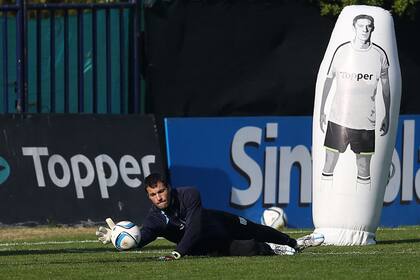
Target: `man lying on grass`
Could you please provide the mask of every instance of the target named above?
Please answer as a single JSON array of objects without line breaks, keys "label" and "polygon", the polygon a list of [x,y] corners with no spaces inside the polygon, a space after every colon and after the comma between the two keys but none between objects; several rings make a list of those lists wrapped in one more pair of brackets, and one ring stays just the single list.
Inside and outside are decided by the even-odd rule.
[{"label": "man lying on grass", "polygon": [[[325,238],[320,234],[310,234],[297,239],[294,239],[283,233],[270,227],[258,224],[239,216],[220,211],[202,208],[200,195],[197,189],[189,187],[185,187],[173,189],[165,181],[160,174],[153,173],[145,178],[145,190],[153,205],[140,230],[141,239],[138,246],[140,248],[154,241],[158,237],[162,237],[176,244],[176,249],[169,255],[159,258],[163,260],[175,260],[187,255],[234,256],[273,255],[292,255],[308,247],[321,245]],[[105,244],[109,243],[111,239],[111,230],[101,226],[96,233],[98,240]]]}]

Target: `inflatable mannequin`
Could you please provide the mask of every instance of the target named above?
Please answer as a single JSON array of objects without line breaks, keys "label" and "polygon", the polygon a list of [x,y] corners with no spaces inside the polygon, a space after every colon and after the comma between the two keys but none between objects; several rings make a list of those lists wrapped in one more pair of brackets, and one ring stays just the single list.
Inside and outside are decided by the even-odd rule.
[{"label": "inflatable mannequin", "polygon": [[367,6],[346,6],[339,16],[333,31],[317,77],[313,125],[313,218],[316,232],[321,233],[325,236],[325,245],[362,245],[375,244],[375,233],[379,223],[396,137],[401,94],[401,76],[393,20],[389,12],[379,7]]}]

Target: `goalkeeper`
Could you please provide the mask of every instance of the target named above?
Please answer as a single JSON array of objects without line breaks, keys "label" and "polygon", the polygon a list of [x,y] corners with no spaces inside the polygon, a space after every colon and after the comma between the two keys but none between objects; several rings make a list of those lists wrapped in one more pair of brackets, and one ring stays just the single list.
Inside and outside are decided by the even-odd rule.
[{"label": "goalkeeper", "polygon": [[[197,189],[189,187],[172,189],[165,181],[160,174],[154,173],[145,178],[145,190],[153,205],[140,230],[141,238],[138,248],[142,247],[153,241],[158,237],[162,237],[176,244],[176,249],[169,255],[161,257],[162,260],[174,260],[186,255],[235,256],[268,255],[292,255],[308,247],[320,245],[323,241],[323,236],[311,234],[300,238],[296,240],[281,232],[270,227],[258,224],[239,216],[220,211],[202,208],[200,195]],[[99,240],[105,244],[110,242],[112,232],[108,228],[100,227],[96,234]]]}]

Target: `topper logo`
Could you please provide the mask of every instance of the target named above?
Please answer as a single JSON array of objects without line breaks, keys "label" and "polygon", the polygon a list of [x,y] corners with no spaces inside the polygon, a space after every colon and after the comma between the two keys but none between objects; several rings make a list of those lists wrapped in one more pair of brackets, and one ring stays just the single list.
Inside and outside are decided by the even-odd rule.
[{"label": "topper logo", "polygon": [[373,76],[373,74],[354,73],[349,73],[344,71],[340,71],[339,74],[340,78],[345,79],[349,79],[358,81],[361,80],[369,81],[372,80]]},{"label": "topper logo", "polygon": [[109,155],[101,154],[94,158],[94,164],[87,156],[80,154],[76,154],[69,159],[69,163],[64,157],[58,154],[49,155],[48,147],[22,147],[22,155],[32,157],[37,181],[39,187],[46,187],[45,174],[41,158],[44,158],[44,165],[46,161],[49,178],[54,185],[61,188],[67,187],[70,184],[72,177],[76,191],[77,198],[84,199],[84,188],[93,185],[96,176],[98,182],[101,195],[102,198],[109,198],[108,188],[115,185],[120,177],[125,185],[132,188],[138,188],[142,183],[138,177],[143,172],[144,177],[150,174],[150,165],[155,163],[155,155],[147,155],[141,158],[141,168],[138,161],[132,155],[123,155],[117,164]]}]

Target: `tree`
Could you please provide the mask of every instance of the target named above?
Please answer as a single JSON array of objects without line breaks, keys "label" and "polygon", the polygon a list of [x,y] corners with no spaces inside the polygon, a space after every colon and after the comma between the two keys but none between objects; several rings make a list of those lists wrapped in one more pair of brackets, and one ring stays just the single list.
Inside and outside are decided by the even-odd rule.
[{"label": "tree", "polygon": [[388,10],[392,13],[400,17],[405,17],[414,18],[416,10],[419,6],[420,0],[329,0],[318,0],[321,11],[321,15],[330,15],[334,16],[338,15],[345,6],[352,5],[370,5],[383,7],[383,8]]}]

